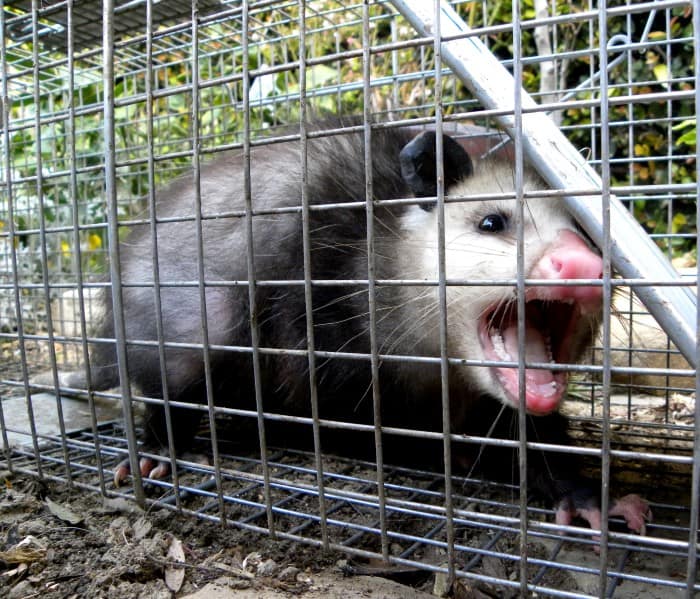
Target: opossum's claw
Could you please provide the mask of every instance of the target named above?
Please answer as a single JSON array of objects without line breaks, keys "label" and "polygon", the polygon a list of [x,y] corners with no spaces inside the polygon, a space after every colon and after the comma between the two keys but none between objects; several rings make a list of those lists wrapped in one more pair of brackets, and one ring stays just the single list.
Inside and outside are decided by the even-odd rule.
[{"label": "opossum's claw", "polygon": [[[139,461],[139,468],[142,478],[160,479],[167,478],[170,474],[170,465],[166,462],[159,462],[147,457],[142,457]],[[118,464],[114,473],[114,483],[115,487],[121,486],[126,480],[131,473],[130,461],[127,459]]]},{"label": "opossum's claw", "polygon": [[149,477],[150,473],[157,468],[157,462],[151,458],[143,457],[139,461],[139,467],[140,473],[142,477]]},{"label": "opossum's claw", "polygon": [[[569,525],[576,516],[587,521],[592,529],[600,530],[602,517],[597,497],[588,493],[584,493],[579,496],[573,493],[563,498],[556,507],[555,518],[557,524]],[[642,535],[646,533],[646,522],[652,520],[652,512],[647,501],[635,494],[630,494],[613,501],[608,511],[608,516],[620,516],[624,518],[629,529]],[[600,537],[596,535],[592,538],[598,542]],[[594,550],[599,553],[599,546],[595,545]]]},{"label": "opossum's claw", "polygon": [[[166,478],[170,476],[171,471],[170,464],[166,462],[162,461],[161,462],[157,462],[156,466],[151,468],[145,476],[149,478],[158,480]],[[142,467],[142,473],[143,471],[143,464]]]},{"label": "opossum's claw", "polygon": [[118,488],[121,486],[128,477],[130,473],[130,465],[128,459],[119,463],[115,469],[113,477],[114,486]]}]

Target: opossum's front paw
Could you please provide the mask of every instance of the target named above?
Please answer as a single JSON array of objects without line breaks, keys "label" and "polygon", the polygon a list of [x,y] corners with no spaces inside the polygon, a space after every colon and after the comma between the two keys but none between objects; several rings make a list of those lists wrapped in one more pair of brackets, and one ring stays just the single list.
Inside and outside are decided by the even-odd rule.
[{"label": "opossum's front paw", "polygon": [[[171,474],[171,462],[165,457],[160,460],[142,456],[139,460],[139,470],[142,477],[154,480],[161,480],[169,478]],[[131,466],[128,458],[118,464],[114,472],[114,485],[118,487],[125,483],[125,482],[131,474]],[[204,466],[210,466],[209,458],[204,453],[190,452],[185,452],[181,454],[178,454],[178,458],[196,464]]]},{"label": "opossum's front paw", "polygon": [[[569,525],[575,517],[579,517],[587,521],[592,528],[600,530],[602,517],[598,498],[587,490],[574,492],[560,500],[556,508],[556,524]],[[642,535],[646,533],[646,522],[652,520],[652,513],[648,502],[636,494],[630,494],[613,501],[608,511],[608,516],[620,516],[624,518],[629,529]],[[594,550],[599,551],[597,544]]]},{"label": "opossum's front paw", "polygon": [[[166,478],[170,475],[171,471],[170,464],[163,461],[157,461],[147,457],[142,457],[139,461],[139,469],[142,477],[154,479],[158,480]],[[114,472],[114,483],[115,487],[121,486],[127,479],[131,473],[131,468],[129,458],[119,463]]]}]

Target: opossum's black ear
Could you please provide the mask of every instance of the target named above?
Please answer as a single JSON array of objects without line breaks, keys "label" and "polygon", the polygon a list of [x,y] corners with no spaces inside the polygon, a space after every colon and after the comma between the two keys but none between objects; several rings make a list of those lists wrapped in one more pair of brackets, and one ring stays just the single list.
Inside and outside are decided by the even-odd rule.
[{"label": "opossum's black ear", "polygon": [[[437,195],[436,150],[436,133],[432,131],[425,131],[406,144],[399,155],[401,171],[404,180],[416,197],[428,197]],[[443,134],[443,157],[445,184],[445,188],[471,175],[473,171],[472,162],[468,154],[462,146],[451,137]],[[424,210],[431,210],[435,203],[421,204]]]}]

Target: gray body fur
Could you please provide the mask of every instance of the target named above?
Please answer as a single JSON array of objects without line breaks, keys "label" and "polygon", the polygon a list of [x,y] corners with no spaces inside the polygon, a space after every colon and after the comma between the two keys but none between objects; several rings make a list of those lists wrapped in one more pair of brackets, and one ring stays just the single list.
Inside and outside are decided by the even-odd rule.
[{"label": "gray body fur", "polygon": [[[223,283],[248,280],[245,218],[219,215],[244,210],[242,154],[230,153],[204,164],[201,175],[206,313],[210,345],[250,347],[248,287]],[[202,344],[193,179],[186,177],[157,192],[158,219],[183,218],[187,220],[158,223],[158,248],[164,342]],[[515,279],[514,200],[498,199],[446,204],[447,279]],[[163,397],[158,348],[139,346],[137,342],[157,340],[154,288],[129,286],[153,282],[152,242],[148,225],[136,226],[120,247],[130,381],[146,396]],[[437,211],[411,206],[375,207],[376,273],[377,279],[437,279]],[[377,336],[380,355],[440,356],[438,290],[433,286],[391,286],[377,287]],[[383,425],[441,431],[441,365],[384,360],[379,377]],[[314,279],[367,279],[366,213],[362,208],[311,211],[311,274]],[[362,140],[358,133],[309,140],[308,195],[311,205],[364,201],[365,179]],[[368,286],[313,286],[315,349],[365,354],[370,353]],[[321,418],[372,423],[371,373],[369,359],[319,358],[317,376]],[[255,275],[257,280],[304,280],[301,213],[291,212],[253,217]],[[488,431],[507,399],[487,367],[455,366],[450,368],[449,384],[452,431],[481,435]],[[302,173],[298,142],[254,148],[251,163],[252,198],[255,211],[300,206]],[[304,290],[302,285],[258,286],[256,300],[261,348],[303,350],[307,347]],[[448,287],[448,350],[451,358],[484,359],[477,338],[477,321],[488,306],[514,299],[513,287]],[[261,381],[265,411],[310,415],[307,357],[261,354]],[[373,131],[372,174],[375,201],[410,197],[416,193],[402,173],[398,155],[412,137],[399,129]],[[254,391],[251,353],[211,348],[213,394],[218,405],[254,409]],[[170,400],[200,404],[206,401],[203,349],[166,348],[166,382]],[[526,214],[526,273],[531,269],[562,227],[576,231],[572,219],[550,200],[529,199]],[[512,166],[497,162],[477,167],[474,175],[463,180],[447,173],[449,195],[513,192]],[[113,346],[101,344],[92,353],[93,387],[107,388],[119,380]],[[189,448],[201,412],[173,410],[174,439],[178,450]],[[149,405],[145,439],[150,446],[167,446],[163,410]],[[570,488],[569,475],[553,481],[544,471],[558,470],[554,456],[546,467],[535,465],[535,477],[547,479],[539,485],[555,498]],[[537,420],[537,435],[561,444],[567,442],[562,420],[555,414]],[[512,228],[500,235],[484,233],[477,227],[486,214],[508,214]],[[576,355],[585,347],[596,324],[592,315],[571,340]],[[110,297],[105,297],[106,316],[97,336],[114,337]],[[514,411],[503,420],[504,435],[512,432]],[[374,441],[362,437],[370,454]],[[528,188],[542,184],[530,176]],[[193,286],[166,286],[185,281]],[[570,458],[561,469],[571,471]]]}]

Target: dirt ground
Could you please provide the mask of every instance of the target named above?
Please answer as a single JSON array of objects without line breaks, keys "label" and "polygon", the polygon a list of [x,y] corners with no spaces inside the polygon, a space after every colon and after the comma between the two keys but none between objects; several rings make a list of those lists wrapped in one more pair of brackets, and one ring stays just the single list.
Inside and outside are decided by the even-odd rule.
[{"label": "dirt ground", "polygon": [[[0,473],[3,488],[0,492],[0,595],[12,599],[35,597],[137,597],[141,598],[180,597],[255,597],[268,598],[296,596],[307,597],[427,597],[436,577],[413,572],[422,582],[415,588],[380,577],[351,576],[352,565],[343,555],[267,537],[176,514],[165,509],[144,513],[132,503],[119,499],[106,499],[58,484],[43,484],[29,477],[5,472]],[[397,571],[396,576],[410,574]]]},{"label": "dirt ground", "polygon": [[[368,560],[299,543],[282,540],[159,508],[143,511],[129,499],[109,498],[62,483],[42,482],[27,475],[0,471],[0,597],[11,599],[36,597],[57,598],[158,598],[181,597],[204,599],[246,598],[275,599],[298,597],[303,599],[376,597],[387,599],[416,599],[447,595],[456,599],[481,599],[517,596],[517,590],[477,580],[458,580],[450,595],[444,575],[401,565],[388,566],[379,560]],[[566,544],[556,560],[590,569],[588,573],[550,569],[540,584],[561,591],[597,594],[599,557],[589,546]],[[641,552],[633,555],[624,571],[639,576],[657,576],[683,583],[687,561],[682,556],[655,556]],[[633,597],[637,599],[662,599],[685,596],[677,589],[630,580],[621,581],[615,597]],[[475,573],[505,580],[517,581],[518,563],[511,560],[484,556]],[[557,541],[532,539],[529,543],[529,558],[547,559]],[[494,531],[464,530],[458,533],[458,543],[463,544],[491,538]],[[504,555],[517,555],[517,540],[512,537],[501,540],[492,548]],[[420,557],[423,562],[437,566],[445,564],[445,553],[425,551]],[[609,566],[613,569],[623,550],[611,551]]]}]

